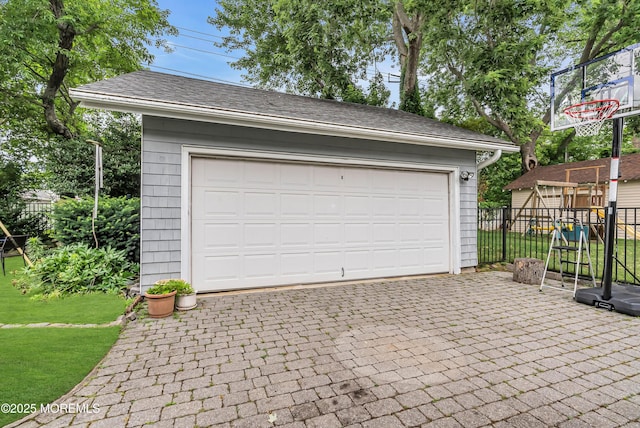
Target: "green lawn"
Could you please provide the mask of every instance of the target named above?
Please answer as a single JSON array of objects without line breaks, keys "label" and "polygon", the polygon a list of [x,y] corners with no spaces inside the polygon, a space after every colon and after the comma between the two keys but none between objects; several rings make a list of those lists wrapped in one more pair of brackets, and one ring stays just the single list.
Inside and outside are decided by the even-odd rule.
[{"label": "green lawn", "polygon": [[[109,327],[107,328],[30,328],[0,329],[0,380],[0,403],[32,403],[38,406],[52,402],[69,391],[85,377],[106,354],[118,337],[120,327]],[[10,414],[0,413],[0,427],[26,416],[26,414]]]},{"label": "green lawn", "polygon": [[57,299],[52,299],[43,301],[31,300],[28,295],[24,295],[17,289],[11,285],[12,275],[8,272],[23,268],[21,257],[7,258],[7,276],[0,275],[0,303],[3,309],[0,313],[0,324],[21,324],[46,322],[53,323],[84,324],[99,324],[106,323],[116,320],[119,315],[123,314],[126,307],[126,302],[121,296],[96,293],[87,295],[75,295]]},{"label": "green lawn", "polygon": [[[525,257],[531,257],[546,260],[549,251],[550,235],[544,234],[530,235],[513,232],[507,232],[506,262],[513,262],[514,258]],[[618,241],[617,252],[620,264],[615,264],[613,273],[614,281],[634,283],[634,279],[625,269],[623,265],[636,276],[640,277],[640,241],[628,239]],[[489,254],[498,258],[502,253],[502,233],[498,231],[486,231],[478,230],[478,241],[479,253]],[[604,244],[593,239],[590,243],[590,253],[596,278],[601,278],[604,265]],[[550,263],[550,270],[559,271],[558,265],[554,254]],[[588,271],[583,267],[582,273],[586,275]],[[573,267],[569,265],[569,271],[573,271]],[[567,270],[566,264],[563,269]]]},{"label": "green lawn", "polygon": [[[120,327],[72,328],[34,328],[21,327],[0,329],[0,403],[45,404],[55,400],[79,383],[105,355],[118,338]],[[117,296],[95,294],[44,301],[33,301],[10,284],[14,276],[8,273],[23,266],[20,258],[7,259],[7,276],[0,275],[0,302],[3,308],[0,312],[0,324],[23,324],[49,322],[75,324],[99,324],[111,322],[124,312],[126,300]],[[10,423],[26,415],[0,413],[0,427]]]}]

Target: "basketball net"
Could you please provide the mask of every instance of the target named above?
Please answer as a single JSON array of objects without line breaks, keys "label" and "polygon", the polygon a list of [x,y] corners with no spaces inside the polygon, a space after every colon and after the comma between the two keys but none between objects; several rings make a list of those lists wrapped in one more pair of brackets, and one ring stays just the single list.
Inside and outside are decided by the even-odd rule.
[{"label": "basketball net", "polygon": [[614,99],[605,99],[585,102],[573,105],[564,109],[564,113],[573,125],[577,136],[590,136],[597,135],[601,128],[605,120],[611,118],[618,109],[620,104],[618,100]]}]

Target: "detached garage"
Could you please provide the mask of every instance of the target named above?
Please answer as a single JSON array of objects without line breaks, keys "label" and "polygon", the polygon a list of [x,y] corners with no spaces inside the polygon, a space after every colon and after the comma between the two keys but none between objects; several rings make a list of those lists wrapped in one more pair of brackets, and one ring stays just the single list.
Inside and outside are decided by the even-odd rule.
[{"label": "detached garage", "polygon": [[145,289],[158,279],[180,277],[189,280],[199,292],[435,273],[459,273],[463,268],[476,266],[476,176],[462,180],[460,172],[476,174],[476,151],[517,151],[517,147],[501,140],[400,111],[257,90],[141,70],[73,90],[73,97],[88,107],[140,113],[143,118],[141,213],[141,284]]}]

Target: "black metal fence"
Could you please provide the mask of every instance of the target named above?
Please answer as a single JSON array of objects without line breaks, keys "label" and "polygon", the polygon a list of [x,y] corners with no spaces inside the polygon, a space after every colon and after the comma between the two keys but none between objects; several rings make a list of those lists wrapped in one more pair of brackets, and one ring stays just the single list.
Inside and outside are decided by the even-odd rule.
[{"label": "black metal fence", "polygon": [[[553,230],[557,227],[563,228],[564,224],[576,219],[581,221],[588,233],[589,252],[596,278],[601,278],[604,266],[604,229],[605,208],[563,209],[546,208],[530,209],[503,208],[482,208],[478,210],[478,264],[487,264],[501,262],[513,262],[515,258],[529,257],[547,260]],[[614,247],[613,282],[640,285],[640,208],[618,208],[617,213],[618,218],[616,240]],[[584,277],[590,277],[588,266],[581,264],[579,274]],[[559,266],[551,259],[550,270],[559,271]],[[563,264],[563,271],[567,272],[567,268]]]}]

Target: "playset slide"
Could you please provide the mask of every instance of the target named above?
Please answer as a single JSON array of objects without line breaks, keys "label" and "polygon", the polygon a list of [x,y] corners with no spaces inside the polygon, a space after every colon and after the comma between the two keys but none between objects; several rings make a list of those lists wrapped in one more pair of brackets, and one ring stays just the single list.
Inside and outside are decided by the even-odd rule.
[{"label": "playset slide", "polygon": [[[631,236],[635,239],[640,239],[640,231],[636,231],[635,227],[628,225],[618,218],[617,219],[617,227],[621,230],[625,231],[626,234]],[[599,207],[591,207],[591,211],[597,214],[599,218],[604,221],[605,217],[605,208]]]}]

